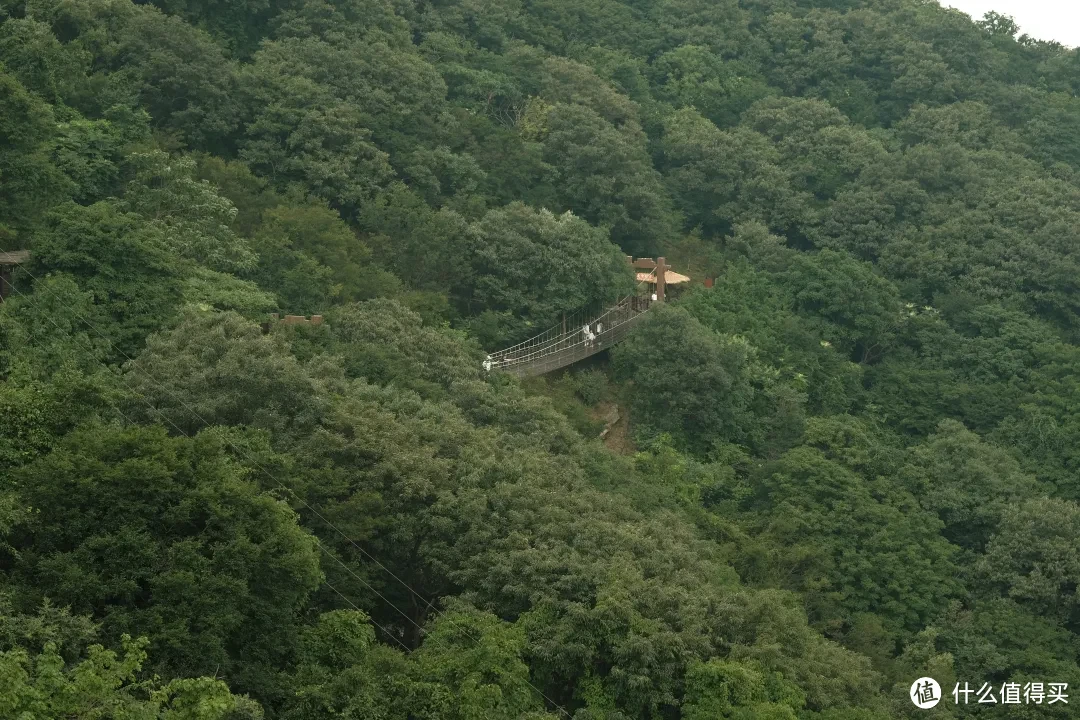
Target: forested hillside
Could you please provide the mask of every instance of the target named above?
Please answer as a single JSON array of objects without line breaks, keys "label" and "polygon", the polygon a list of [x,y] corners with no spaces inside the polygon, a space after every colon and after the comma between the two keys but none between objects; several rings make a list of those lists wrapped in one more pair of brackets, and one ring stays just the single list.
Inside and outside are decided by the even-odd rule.
[{"label": "forested hillside", "polygon": [[[0,308],[0,718],[114,720],[879,720],[919,717],[1069,718],[1076,703],[954,704],[954,684],[1063,683],[1080,692],[1080,53],[1018,35],[1010,18],[991,14],[983,22],[920,0],[0,0],[0,252],[30,250]],[[623,255],[662,256],[696,280],[682,295],[649,311],[629,339],[582,370],[526,382],[481,368],[484,353],[528,338],[577,308],[615,297],[634,284]],[[929,712],[912,705],[908,686],[921,675],[938,679],[947,699]],[[597,440],[600,408],[622,413],[619,442]],[[324,316],[321,324],[274,323],[270,313]]]}]

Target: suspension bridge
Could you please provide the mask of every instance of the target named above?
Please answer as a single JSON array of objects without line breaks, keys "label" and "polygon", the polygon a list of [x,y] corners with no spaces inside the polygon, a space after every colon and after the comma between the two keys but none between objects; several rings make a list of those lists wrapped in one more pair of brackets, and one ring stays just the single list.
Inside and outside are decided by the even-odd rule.
[{"label": "suspension bridge", "polygon": [[673,272],[662,257],[655,259],[643,258],[635,260],[628,256],[628,260],[635,269],[648,271],[637,273],[638,285],[634,292],[611,305],[586,308],[565,316],[559,324],[519,344],[490,354],[483,365],[488,369],[496,369],[519,376],[540,375],[572,364],[612,347],[626,337],[637,322],[655,303],[663,302],[666,285],[690,281],[687,277]]}]

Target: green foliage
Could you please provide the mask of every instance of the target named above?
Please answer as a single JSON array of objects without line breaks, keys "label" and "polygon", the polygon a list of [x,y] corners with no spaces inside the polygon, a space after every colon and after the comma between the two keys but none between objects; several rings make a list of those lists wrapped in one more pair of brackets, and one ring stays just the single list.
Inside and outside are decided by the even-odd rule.
[{"label": "green foliage", "polygon": [[227,199],[220,196],[207,181],[194,179],[196,164],[192,158],[169,158],[164,152],[134,153],[127,159],[134,177],[124,197],[124,209],[141,215],[160,231],[171,253],[213,270],[228,272],[244,271],[255,265],[256,257],[243,240],[236,237],[229,227],[237,211]]},{"label": "green foliage", "polygon": [[658,95],[678,106],[693,107],[721,128],[736,125],[741,114],[759,99],[776,93],[775,89],[769,87],[763,78],[753,76],[753,70],[736,62],[727,62],[703,45],[685,45],[659,56],[650,67],[655,75]]},{"label": "green foliage", "polygon": [[89,53],[69,46],[65,47],[55,35],[47,24],[31,17],[9,18],[0,26],[0,61],[18,80],[26,88],[53,105],[73,97],[78,78],[84,75],[90,60]]},{"label": "green foliage", "polygon": [[653,251],[667,237],[675,233],[676,220],[658,174],[652,166],[646,151],[644,134],[631,122],[618,129],[591,109],[580,105],[555,104],[539,113],[545,128],[543,140],[544,158],[562,177],[557,190],[560,204],[592,223],[609,228],[612,240],[627,253],[638,255]]},{"label": "green foliage", "polygon": [[262,319],[268,313],[278,307],[278,301],[274,296],[262,290],[252,282],[239,279],[232,275],[200,267],[184,283],[183,296],[185,304],[203,310],[214,309],[226,311],[232,310],[247,317]]},{"label": "green foliage", "polygon": [[4,678],[3,689],[0,693],[0,711],[10,717],[46,717],[129,718],[143,720],[230,720],[237,718],[259,720],[264,716],[258,705],[246,698],[232,695],[224,682],[208,677],[173,680],[167,683],[137,680],[137,675],[147,657],[145,637],[136,642],[124,634],[121,654],[96,644],[88,648],[86,659],[71,667],[66,667],[54,644],[48,642],[41,653],[32,656],[23,650],[11,650],[0,653],[0,677]]},{"label": "green foliage", "polygon": [[[218,149],[234,131],[240,109],[237,98],[236,69],[226,52],[204,31],[175,17],[165,15],[150,6],[120,4],[112,8],[108,3],[94,2],[92,13],[116,13],[114,18],[101,18],[102,26],[88,32],[95,42],[103,42],[101,69],[95,74],[107,88],[102,95],[126,99],[134,95],[150,115],[156,128],[175,134],[193,149]],[[88,98],[86,104],[97,100]]]},{"label": "green foliage", "polygon": [[430,633],[416,655],[417,692],[422,698],[413,716],[420,718],[462,720],[480,717],[509,720],[529,716],[537,719],[554,717],[542,712],[544,704],[529,680],[529,669],[522,657],[525,646],[525,634],[521,628],[501,621],[495,616],[465,607],[453,607],[433,622]]},{"label": "green foliage", "polygon": [[334,610],[320,614],[313,625],[305,629],[300,638],[299,662],[295,670],[288,678],[291,693],[281,717],[300,720],[337,717],[385,720],[406,718],[411,692],[410,669],[405,657],[392,649],[378,643],[367,614],[356,610]]},{"label": "green foliage", "polygon": [[955,421],[946,420],[924,444],[912,449],[913,464],[906,469],[908,486],[927,511],[936,512],[945,524],[943,534],[957,546],[981,552],[990,537],[998,528],[1007,509],[1041,494],[1041,489],[1034,478],[1023,473],[1016,459],[1005,451],[980,441],[979,437]]},{"label": "green foliage", "polygon": [[[764,450],[771,442],[779,440],[771,430],[790,422],[799,422],[803,399],[796,394],[790,397],[791,402],[776,402],[785,394],[770,370],[758,360],[757,350],[743,337],[719,335],[709,330],[686,311],[678,308],[661,307],[647,317],[630,340],[616,348],[613,354],[613,366],[618,376],[632,383],[632,409],[644,435],[670,431],[685,446],[699,452],[728,443]],[[770,398],[762,404],[761,397]]]},{"label": "green foliage", "polygon": [[74,182],[78,189],[73,192],[73,199],[83,203],[90,203],[119,194],[121,173],[124,157],[130,149],[147,140],[149,135],[149,116],[143,111],[134,111],[119,105],[107,110],[103,119],[93,120],[77,118],[58,125],[58,134],[52,154],[53,160],[59,169]]},{"label": "green foliage", "polygon": [[[756,491],[744,503],[745,510],[759,519],[750,526],[761,543],[761,549],[749,555],[763,567],[748,572],[776,574],[765,581],[802,590],[812,619],[829,624],[858,612],[879,612],[892,631],[917,628],[942,609],[945,600],[958,592],[954,567],[955,548],[940,537],[937,518],[917,510],[915,499],[889,487],[884,479],[867,481],[815,449],[801,447],[790,450],[774,463],[765,465],[752,481]],[[779,552],[779,556],[765,560],[759,553]]]},{"label": "green foliage", "polygon": [[342,209],[352,211],[393,176],[385,154],[370,143],[370,131],[363,128],[360,112],[342,102],[326,98],[318,87],[298,79],[290,80],[288,85],[273,84],[251,101],[260,108],[258,117],[246,127],[246,136],[241,145],[240,157],[257,172],[272,177],[280,188],[302,186]]},{"label": "green foliage", "polygon": [[10,381],[19,379],[47,381],[69,369],[83,375],[93,375],[101,370],[100,363],[109,356],[107,340],[95,332],[105,320],[95,306],[93,293],[80,289],[72,275],[58,273],[39,280],[31,293],[20,291],[0,305],[0,332],[4,340],[0,348],[0,368],[5,379]]},{"label": "green foliage", "polygon": [[577,373],[574,377],[574,384],[576,392],[585,404],[591,406],[596,405],[608,392],[608,378],[603,372],[595,369]]},{"label": "green foliage", "polygon": [[610,303],[628,294],[632,288],[632,275],[624,256],[600,231],[570,213],[557,216],[546,210],[536,211],[519,202],[500,210],[492,210],[472,226],[467,250],[470,268],[465,283],[454,285],[461,310],[483,317],[483,313],[501,314],[510,318],[500,337],[478,335],[484,344],[511,343],[538,333],[557,323],[563,313],[570,313],[580,308]]},{"label": "green foliage", "polygon": [[457,382],[476,381],[480,372],[477,349],[461,342],[462,338],[454,332],[424,324],[421,316],[393,300],[374,300],[337,309],[329,319],[334,329],[334,344],[330,346],[342,359],[345,372],[349,377],[361,377],[379,385],[393,384],[414,389],[423,393],[434,392],[440,394]]},{"label": "green foliage", "polygon": [[665,180],[685,218],[685,227],[699,227],[709,238],[728,234],[738,221],[763,221],[780,230],[793,226],[807,214],[807,195],[792,186],[790,171],[782,164],[779,152],[766,138],[745,128],[722,130],[693,109],[686,108],[664,117],[662,145]]},{"label": "green foliage", "polygon": [[[334,297],[343,301],[354,301],[382,294],[388,281],[383,279],[384,274],[370,267],[370,251],[342,221],[337,213],[318,203],[311,203],[306,205],[280,206],[264,212],[257,241],[273,247],[279,252],[290,251],[301,265],[313,261],[329,271],[329,280],[334,289]],[[290,264],[284,257],[276,256],[263,261],[260,275],[280,272]],[[260,284],[269,288],[288,286],[286,278],[275,278],[265,280]]]},{"label": "green foliage", "polygon": [[[911,679],[929,674],[942,682],[1080,682],[1078,655],[1080,376],[1080,53],[1022,35],[999,13],[979,21],[923,0],[589,0],[401,2],[397,0],[0,0],[0,251],[31,250],[0,310],[0,716],[204,720],[642,719],[881,720],[918,715],[906,698]],[[694,279],[649,311],[617,347],[553,381],[483,372],[483,356],[634,291],[623,254],[664,255]],[[320,325],[268,323],[273,312],[324,316]],[[600,410],[628,419],[602,441]],[[974,717],[982,706],[948,707],[942,717]],[[1053,720],[1071,712],[1058,703],[1036,709]]]},{"label": "green foliage", "polygon": [[792,256],[794,266],[777,274],[777,279],[789,290],[797,311],[825,322],[822,335],[844,352],[863,364],[873,362],[886,352],[894,342],[898,327],[914,314],[914,307],[903,308],[896,287],[873,272],[871,264],[852,260],[849,256],[828,250],[812,254],[799,254]]},{"label": "green foliage", "polygon": [[1018,602],[1029,606],[1036,614],[1054,616],[1064,621],[1067,627],[1076,628],[1079,609],[1075,590],[1080,573],[1080,560],[1074,540],[1080,526],[1080,506],[1073,502],[1042,498],[1033,498],[1003,511],[999,530],[988,542],[985,556],[980,559],[979,570],[993,585]]},{"label": "green foliage", "polygon": [[103,333],[111,344],[110,358],[119,352],[132,357],[148,333],[162,326],[172,315],[181,297],[181,267],[161,226],[133,213],[124,211],[111,202],[104,201],[82,207],[72,202],[58,206],[50,212],[34,235],[32,268],[37,276],[49,273],[66,273],[75,279],[81,289],[90,293],[98,313],[93,320],[108,319]]},{"label": "green foliage", "polygon": [[0,196],[0,239],[6,247],[18,247],[25,243],[25,238],[16,246],[13,241],[26,231],[50,204],[63,198],[70,185],[62,173],[48,158],[48,146],[57,131],[51,107],[36,95],[28,91],[0,63],[0,103],[5,109],[0,126],[0,176],[4,185],[4,191]]},{"label": "green foliage", "polygon": [[108,340],[95,329],[105,320],[94,305],[91,294],[81,291],[70,275],[58,274],[39,280],[32,294],[10,297],[0,307],[0,402],[6,422],[0,425],[0,467],[20,465],[50,451],[60,437],[81,421],[101,412],[125,395],[114,376],[102,363],[109,355]]},{"label": "green foliage", "polygon": [[437,211],[428,206],[419,195],[401,183],[395,183],[365,208],[359,219],[359,225],[367,235],[373,251],[373,261],[388,268],[411,287],[427,291],[445,292],[457,285],[468,286],[472,281],[467,253],[469,224],[466,219],[453,209],[443,208]]},{"label": "green foliage", "polygon": [[[727,266],[712,290],[695,292],[686,297],[681,305],[703,324],[718,333],[752,338],[762,355],[793,388],[805,393],[809,412],[825,416],[845,412],[862,404],[864,370],[829,341],[821,338],[822,325],[816,327],[794,312],[793,303],[787,288],[775,282],[764,269],[754,267],[743,259]],[[747,238],[744,232],[738,239]]]},{"label": "green foliage", "polygon": [[162,422],[171,430],[191,434],[208,425],[247,425],[257,427],[281,427],[310,425],[323,404],[315,391],[316,381],[308,376],[303,367],[274,336],[264,335],[259,325],[233,312],[220,313],[190,307],[174,329],[149,337],[145,351],[125,366],[127,384],[138,396],[129,401],[127,412],[149,423]]},{"label": "green foliage", "polygon": [[168,675],[187,676],[223,672],[234,685],[266,695],[272,691],[272,667],[288,657],[297,612],[321,578],[314,539],[299,527],[290,508],[260,491],[226,455],[221,440],[210,431],[193,439],[169,439],[162,428],[124,428],[90,423],[69,434],[49,455],[16,471],[12,488],[31,514],[16,525],[10,540],[18,559],[10,571],[23,604],[37,604],[45,596],[99,620],[107,638],[134,632],[152,637],[155,669]]},{"label": "green foliage", "polygon": [[[1069,648],[1073,635],[1054,620],[1026,612],[1015,601],[1002,598],[989,598],[974,602],[969,609],[954,603],[943,616],[934,631],[936,645],[940,646],[943,655],[953,660],[956,675],[981,674],[995,674],[1023,684],[1040,675],[1059,677],[1071,685],[1075,678],[1080,679],[1075,661],[1075,651]],[[1046,705],[1041,711],[1044,715],[1067,717],[1069,711],[1057,710],[1058,703],[1052,708]]]},{"label": "green foliage", "polygon": [[707,718],[760,718],[772,720],[794,720],[805,701],[804,695],[797,687],[785,682],[779,674],[764,673],[752,663],[744,664],[713,659],[705,663],[696,663],[689,668],[687,682],[687,701],[682,711],[688,720],[703,720]]}]

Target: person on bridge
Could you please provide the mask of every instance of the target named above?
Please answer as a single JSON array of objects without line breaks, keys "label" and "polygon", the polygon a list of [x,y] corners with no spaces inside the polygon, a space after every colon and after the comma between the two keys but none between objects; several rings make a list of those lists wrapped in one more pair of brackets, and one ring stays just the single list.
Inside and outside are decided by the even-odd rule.
[{"label": "person on bridge", "polygon": [[595,335],[592,333],[588,324],[584,324],[582,331],[584,339],[584,345],[587,347],[591,345],[595,339]]},{"label": "person on bridge", "polygon": [[490,372],[492,365],[492,359],[491,355],[488,355],[482,365],[485,371]]}]

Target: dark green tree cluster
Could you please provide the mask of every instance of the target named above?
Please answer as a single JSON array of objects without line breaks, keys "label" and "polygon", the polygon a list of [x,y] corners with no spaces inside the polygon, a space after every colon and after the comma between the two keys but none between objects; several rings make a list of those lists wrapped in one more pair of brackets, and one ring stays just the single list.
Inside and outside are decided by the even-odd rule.
[{"label": "dark green tree cluster", "polygon": [[[31,250],[0,310],[0,716],[207,720],[705,720],[882,720],[912,716],[908,685],[925,674],[942,683],[1066,682],[1080,689],[1080,235],[1080,53],[1019,34],[1011,19],[991,12],[980,22],[926,0],[442,0],[410,3],[387,0],[0,0],[0,251]],[[571,312],[634,292],[626,255],[666,255],[682,272],[716,278],[650,310],[627,340],[560,389],[482,370],[483,353],[532,337]],[[615,401],[628,416],[622,453],[594,440],[592,414]],[[1071,705],[1001,708],[1002,717],[1068,718]],[[272,324],[270,313],[323,315],[321,325]],[[945,700],[935,713],[958,720],[981,713]]]}]

